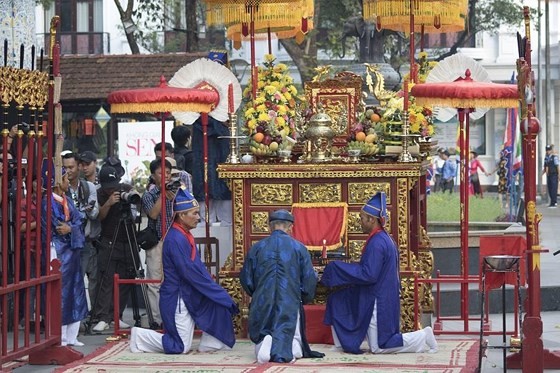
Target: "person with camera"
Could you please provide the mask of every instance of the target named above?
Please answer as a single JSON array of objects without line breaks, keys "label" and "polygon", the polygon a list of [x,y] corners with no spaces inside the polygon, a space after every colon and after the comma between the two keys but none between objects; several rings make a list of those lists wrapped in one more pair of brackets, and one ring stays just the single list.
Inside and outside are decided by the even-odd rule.
[{"label": "person with camera", "polygon": [[[163,244],[162,239],[172,222],[173,214],[173,202],[175,195],[181,184],[180,180],[171,178],[172,167],[170,162],[166,159],[163,179],[166,184],[165,197],[161,194],[162,176],[162,164],[161,159],[155,159],[150,164],[151,178],[154,184],[142,197],[142,210],[148,217],[148,226],[155,234],[158,243],[150,248],[146,248],[146,279],[162,279],[162,248]],[[159,284],[148,284],[148,299],[151,308],[154,321],[159,324],[162,322],[159,309]],[[165,199],[165,229],[162,228],[162,204]]]},{"label": "person with camera", "polygon": [[77,154],[69,150],[65,150],[61,154],[63,165],[69,180],[69,188],[66,193],[67,197],[71,198],[78,210],[82,212],[85,216],[84,225],[84,234],[86,238],[83,250],[81,252],[81,265],[82,275],[87,275],[88,279],[88,293],[91,305],[93,305],[96,292],[97,278],[97,250],[94,245],[94,242],[100,234],[101,227],[97,218],[99,214],[99,206],[97,200],[97,190],[94,184],[79,176],[79,158]]},{"label": "person with camera", "polygon": [[[98,218],[101,224],[101,231],[98,246],[98,284],[97,295],[92,312],[93,318],[98,319],[98,323],[93,327],[93,331],[98,332],[108,329],[113,317],[113,277],[116,272],[121,278],[130,279],[135,277],[139,262],[139,254],[137,248],[132,246],[130,235],[135,233],[133,220],[136,215],[136,206],[140,201],[140,195],[133,190],[131,185],[121,183],[116,171],[113,167],[104,165],[99,172],[99,181],[100,185],[97,196],[100,207]],[[119,313],[121,317],[133,289],[133,285],[121,285],[119,291]],[[119,319],[119,328],[124,329],[131,327]]]},{"label": "person with camera", "polygon": [[202,331],[198,352],[208,352],[230,348],[236,343],[232,317],[239,313],[238,306],[227,292],[212,279],[196,248],[191,230],[197,227],[200,220],[198,203],[191,193],[180,187],[173,204],[173,223],[163,242],[163,261],[164,279],[161,286],[160,308],[165,330],[165,334],[152,330],[134,327],[131,331],[129,348],[133,353],[152,352],[171,354],[187,353],[191,350],[195,325]]}]

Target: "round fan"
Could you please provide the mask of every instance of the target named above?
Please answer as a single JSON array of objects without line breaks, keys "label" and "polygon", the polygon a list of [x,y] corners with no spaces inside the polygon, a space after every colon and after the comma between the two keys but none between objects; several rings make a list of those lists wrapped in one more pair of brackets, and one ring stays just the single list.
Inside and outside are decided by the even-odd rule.
[{"label": "round fan", "polygon": [[[491,82],[489,75],[482,65],[470,57],[460,53],[457,53],[442,60],[431,70],[426,79],[426,83],[451,82],[455,81],[458,77],[464,77],[467,69],[471,70],[471,77],[474,81],[487,82]],[[433,113],[439,121],[446,122],[453,118],[457,113],[457,109],[446,107],[434,107]],[[489,108],[477,108],[474,112],[470,113],[470,119],[474,120],[482,118]]]},{"label": "round fan", "polygon": [[[214,119],[223,122],[228,120],[228,89],[230,82],[233,86],[233,92],[234,112],[240,106],[242,99],[242,90],[239,81],[231,70],[219,63],[206,58],[201,58],[190,63],[184,66],[177,71],[169,82],[169,87],[186,88],[193,88],[202,87],[207,84],[213,88],[218,92],[220,99],[218,104],[214,110],[209,113]],[[191,124],[198,119],[200,113],[190,112],[172,112],[173,116],[185,124]]]}]

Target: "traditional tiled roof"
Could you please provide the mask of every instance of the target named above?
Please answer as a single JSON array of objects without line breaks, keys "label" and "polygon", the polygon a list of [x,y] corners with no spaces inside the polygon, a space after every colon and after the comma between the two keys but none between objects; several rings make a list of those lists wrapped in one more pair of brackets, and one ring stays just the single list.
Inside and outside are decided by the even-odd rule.
[{"label": "traditional tiled roof", "polygon": [[206,57],[208,53],[200,53],[157,54],[143,55],[65,55],[61,57],[60,68],[62,78],[61,101],[90,100],[104,100],[110,92],[122,89],[131,89],[158,86],[161,74],[169,81],[180,68],[198,58]]}]

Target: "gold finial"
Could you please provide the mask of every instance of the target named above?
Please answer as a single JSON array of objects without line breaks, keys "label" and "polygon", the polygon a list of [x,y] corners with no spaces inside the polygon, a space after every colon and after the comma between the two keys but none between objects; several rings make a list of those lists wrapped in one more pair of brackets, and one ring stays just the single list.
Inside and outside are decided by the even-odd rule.
[{"label": "gold finial", "polygon": [[56,35],[56,31],[58,26],[60,22],[60,18],[57,14],[51,19],[50,28],[50,39],[49,54],[51,57],[54,55],[53,51],[55,43]]}]

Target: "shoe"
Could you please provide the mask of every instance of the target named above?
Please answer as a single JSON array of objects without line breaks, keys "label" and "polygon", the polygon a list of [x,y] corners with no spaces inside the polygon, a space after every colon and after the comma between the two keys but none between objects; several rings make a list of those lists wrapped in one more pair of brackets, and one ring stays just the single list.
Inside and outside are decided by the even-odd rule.
[{"label": "shoe", "polygon": [[85,345],[85,344],[77,340],[72,343],[68,343],[68,346],[81,347]]},{"label": "shoe", "polygon": [[107,322],[103,321],[99,321],[92,329],[94,332],[101,332],[108,329],[109,328],[109,324]]},{"label": "shoe", "polygon": [[438,344],[435,338],[432,327],[427,326],[429,327],[427,327],[423,329],[426,335],[426,344],[428,345],[429,349],[429,353],[436,353],[438,350]]},{"label": "shoe", "polygon": [[549,205],[548,208],[557,208],[557,205]]},{"label": "shoe", "polygon": [[119,329],[130,329],[131,327],[130,325],[121,320],[119,320]]}]

